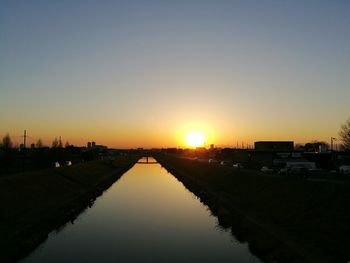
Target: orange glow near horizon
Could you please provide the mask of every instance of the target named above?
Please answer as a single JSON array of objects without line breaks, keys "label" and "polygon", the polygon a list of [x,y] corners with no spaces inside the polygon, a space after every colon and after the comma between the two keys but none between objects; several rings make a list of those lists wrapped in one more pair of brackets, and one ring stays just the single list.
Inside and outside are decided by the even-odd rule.
[{"label": "orange glow near horizon", "polygon": [[[86,146],[87,141],[94,141],[98,144],[105,145],[112,148],[159,148],[174,147],[181,148],[208,147],[211,143],[218,147],[239,147],[253,146],[255,141],[266,140],[292,140],[296,144],[301,143],[305,143],[316,140],[329,142],[330,135],[337,135],[337,130],[339,126],[336,123],[330,126],[330,131],[308,126],[298,126],[291,124],[286,124],[283,129],[277,128],[282,125],[273,125],[273,123],[269,123],[268,127],[258,124],[251,123],[249,128],[246,122],[245,124],[236,119],[234,126],[231,122],[225,123],[215,122],[213,117],[207,122],[203,117],[199,120],[179,118],[179,120],[175,119],[170,122],[161,122],[150,125],[145,124],[132,126],[126,124],[118,126],[106,125],[100,120],[100,122],[94,121],[92,126],[90,123],[77,121],[66,126],[52,125],[45,127],[36,123],[31,123],[17,124],[9,129],[0,131],[0,140],[8,132],[13,142],[17,146],[23,142],[23,127],[27,127],[27,145],[37,142],[40,138],[46,146],[51,146],[53,139],[61,137],[64,145],[67,141],[75,146]],[[191,133],[199,133],[201,136],[193,135]]]},{"label": "orange glow near horizon", "polygon": [[[331,135],[337,136],[339,125],[335,119],[327,128],[322,129],[323,123],[315,120],[311,123],[306,123],[297,126],[297,121],[286,122],[273,119],[258,120],[253,118],[241,119],[232,114],[232,121],[226,121],[229,117],[215,113],[207,112],[199,113],[186,108],[183,112],[179,109],[175,114],[164,114],[160,112],[155,119],[146,119],[139,122],[134,121],[131,125],[127,120],[120,121],[112,119],[113,116],[91,117],[91,122],[79,115],[77,119],[68,117],[64,120],[60,119],[55,123],[49,125],[49,118],[43,121],[26,119],[9,119],[7,129],[0,130],[0,139],[8,132],[15,145],[23,144],[23,129],[27,129],[27,144],[36,143],[40,138],[46,146],[51,146],[53,139],[61,137],[64,145],[67,141],[75,146],[85,146],[89,140],[113,148],[165,148],[169,147],[190,148],[201,146],[208,147],[211,143],[218,147],[253,146],[255,141],[266,140],[291,140],[296,143],[305,143],[316,140],[329,142]],[[196,131],[204,136],[204,141],[199,143],[189,142],[187,136]]]}]

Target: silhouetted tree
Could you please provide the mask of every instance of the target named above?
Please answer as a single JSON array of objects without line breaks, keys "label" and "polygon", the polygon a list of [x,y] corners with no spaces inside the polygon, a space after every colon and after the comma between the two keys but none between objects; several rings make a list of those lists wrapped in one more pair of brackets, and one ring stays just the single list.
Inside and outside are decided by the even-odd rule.
[{"label": "silhouetted tree", "polygon": [[66,141],[65,146],[65,148],[69,147],[70,145],[68,141]]},{"label": "silhouetted tree", "polygon": [[343,148],[346,150],[350,150],[350,118],[343,124],[342,124],[339,132],[339,136],[342,143]]},{"label": "silhouetted tree", "polygon": [[57,138],[55,138],[52,143],[52,148],[57,148],[59,146],[59,142]]},{"label": "silhouetted tree", "polygon": [[43,143],[41,139],[39,139],[36,144],[37,149],[38,148],[42,148],[43,147]]},{"label": "silhouetted tree", "polygon": [[328,144],[326,142],[312,141],[314,142],[306,143],[302,148],[305,150],[303,151],[310,152],[315,152],[319,151],[320,146],[326,146],[328,149]]},{"label": "silhouetted tree", "polygon": [[63,146],[63,144],[61,138],[59,138],[58,143],[58,148],[62,148]]},{"label": "silhouetted tree", "polygon": [[8,149],[12,148],[13,144],[9,134],[7,133],[3,138],[2,142],[3,146],[3,148]]}]

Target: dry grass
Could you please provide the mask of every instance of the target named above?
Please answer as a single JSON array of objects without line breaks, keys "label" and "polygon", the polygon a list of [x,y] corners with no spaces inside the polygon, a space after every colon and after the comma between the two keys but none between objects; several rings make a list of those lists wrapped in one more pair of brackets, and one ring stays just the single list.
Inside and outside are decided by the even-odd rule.
[{"label": "dry grass", "polygon": [[274,235],[299,248],[308,260],[317,262],[320,258],[322,262],[347,262],[350,258],[350,243],[347,239],[350,235],[350,184],[346,182],[320,182],[291,178],[263,175],[259,172],[244,170],[236,170],[230,167],[226,167],[171,157],[159,157],[160,161],[164,166],[189,178],[199,186],[216,194],[228,196],[231,206],[242,212]]},{"label": "dry grass", "polygon": [[102,161],[94,161],[56,169],[49,169],[27,173],[23,173],[0,177],[0,199],[2,202],[0,213],[0,261],[5,262],[17,260],[19,256],[23,255],[28,252],[45,239],[48,233],[66,222],[77,215],[88,205],[89,201],[99,195],[124,173],[128,169],[136,162],[135,158],[119,157],[112,163],[106,163]]}]

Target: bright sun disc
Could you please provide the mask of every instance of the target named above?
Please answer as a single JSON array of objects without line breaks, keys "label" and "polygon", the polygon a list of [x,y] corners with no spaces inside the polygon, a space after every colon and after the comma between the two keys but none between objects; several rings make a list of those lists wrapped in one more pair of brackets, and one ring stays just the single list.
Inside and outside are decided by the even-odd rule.
[{"label": "bright sun disc", "polygon": [[192,132],[188,134],[187,133],[185,140],[186,138],[186,144],[191,147],[197,147],[204,146],[205,141],[205,137],[202,133],[198,132]]}]

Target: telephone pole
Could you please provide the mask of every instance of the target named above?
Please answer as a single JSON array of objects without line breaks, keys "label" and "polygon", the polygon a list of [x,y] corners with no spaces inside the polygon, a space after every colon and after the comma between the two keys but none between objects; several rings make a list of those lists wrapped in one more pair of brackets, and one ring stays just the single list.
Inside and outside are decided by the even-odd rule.
[{"label": "telephone pole", "polygon": [[26,145],[27,135],[26,130],[24,130],[23,141],[23,149],[22,164],[22,171],[26,170],[25,169],[26,161]]},{"label": "telephone pole", "polygon": [[24,130],[23,143],[23,147],[25,150],[26,146],[26,139],[27,137],[26,130]]}]

